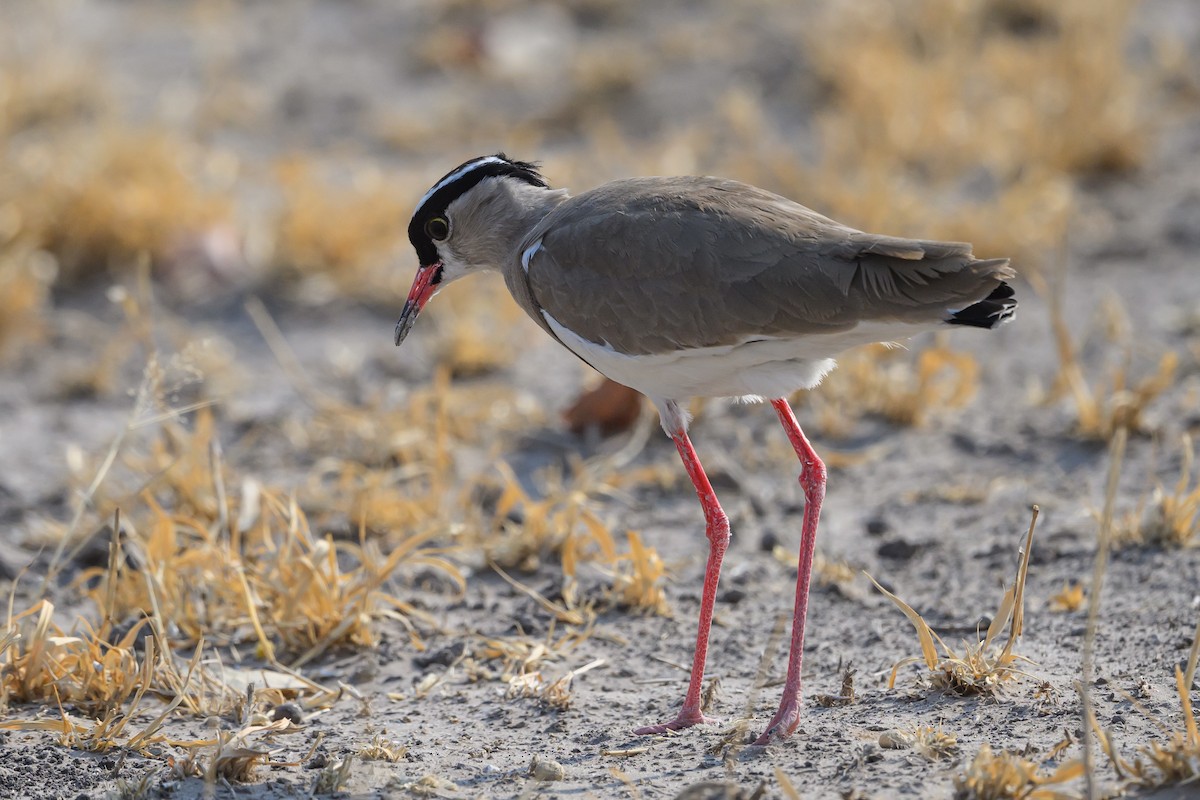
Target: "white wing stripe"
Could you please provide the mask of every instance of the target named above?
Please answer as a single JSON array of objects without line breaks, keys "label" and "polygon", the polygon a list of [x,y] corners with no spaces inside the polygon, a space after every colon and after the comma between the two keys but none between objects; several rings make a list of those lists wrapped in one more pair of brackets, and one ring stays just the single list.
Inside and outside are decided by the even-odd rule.
[{"label": "white wing stripe", "polygon": [[542,240],[538,239],[534,244],[524,250],[521,256],[521,264],[526,275],[528,275],[531,261],[534,256],[542,247]]}]

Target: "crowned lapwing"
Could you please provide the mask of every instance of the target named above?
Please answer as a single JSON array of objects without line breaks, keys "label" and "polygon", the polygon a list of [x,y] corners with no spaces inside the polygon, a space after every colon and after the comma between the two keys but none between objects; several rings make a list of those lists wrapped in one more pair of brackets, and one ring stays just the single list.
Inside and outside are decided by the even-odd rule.
[{"label": "crowned lapwing", "polygon": [[639,734],[660,733],[710,721],[701,711],[701,690],[719,571],[730,536],[729,524],[688,436],[689,416],[680,403],[692,397],[730,397],[771,402],[800,461],[800,482],[805,498],[788,670],[779,709],[757,741],[760,745],[790,735],[798,725],[806,611],[818,520],[826,484],[826,469],[799,426],[785,398],[795,391],[815,387],[834,366],[833,355],[860,344],[895,341],[949,324],[991,329],[1012,318],[1016,307],[1008,259],[974,259],[970,244],[898,238],[865,233],[834,221],[788,199],[744,183],[712,177],[640,177],[613,181],[577,195],[551,188],[535,165],[498,154],[471,159],[442,177],[418,202],[407,232],[421,262],[394,334],[399,346],[423,307],[442,286],[476,272],[499,270],[519,306],[552,337],[599,372],[650,397],[658,409],[663,430],[673,439],[702,504],[709,547],[691,677],[682,708],[672,721],[638,729]]}]

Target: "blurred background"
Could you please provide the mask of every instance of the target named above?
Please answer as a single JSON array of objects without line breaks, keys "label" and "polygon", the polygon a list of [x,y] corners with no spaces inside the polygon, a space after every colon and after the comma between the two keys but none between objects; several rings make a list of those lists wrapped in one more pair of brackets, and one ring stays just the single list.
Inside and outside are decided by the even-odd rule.
[{"label": "blurred background", "polygon": [[402,237],[411,204],[435,178],[470,156],[498,150],[542,162],[554,185],[582,189],[611,178],[637,174],[715,173],[758,183],[858,226],[912,235],[970,239],[981,252],[1011,254],[1026,269],[1038,269],[1061,243],[1081,181],[1134,175],[1162,127],[1197,104],[1197,18],[1187,1],[907,0],[900,2],[692,2],[457,0],[387,3],[364,0],[281,3],[50,1],[5,3],[0,62],[0,237],[4,250],[5,295],[26,298],[5,309],[5,346],[27,335],[47,285],[59,291],[120,277],[148,260],[151,277],[191,304],[247,288],[303,302],[337,297],[390,306],[406,287],[411,259]]}]

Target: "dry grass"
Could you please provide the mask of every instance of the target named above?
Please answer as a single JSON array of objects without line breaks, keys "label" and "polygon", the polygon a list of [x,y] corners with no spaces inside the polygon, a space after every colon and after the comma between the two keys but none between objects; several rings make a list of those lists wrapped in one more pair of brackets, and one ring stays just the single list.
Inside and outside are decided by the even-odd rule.
[{"label": "dry grass", "polygon": [[[554,678],[547,678],[544,671],[550,664],[563,660],[574,647],[590,635],[591,631],[567,625],[565,633],[557,635],[552,624],[551,631],[541,640],[522,635],[482,638],[454,664],[461,667],[469,682],[494,681],[503,685],[505,699],[532,699],[547,708],[560,711],[568,709],[572,703],[571,685],[575,677],[605,665],[605,659],[597,659]],[[431,682],[428,686],[418,688],[426,694],[435,684]],[[445,680],[446,675],[435,678],[439,683]]]},{"label": "dry grass", "polygon": [[955,734],[943,731],[941,727],[918,726],[910,730],[897,730],[885,731],[879,738],[880,746],[889,749],[911,749],[922,757],[930,761],[937,761],[958,755],[958,740]]},{"label": "dry grass", "polygon": [[1173,350],[1162,353],[1152,370],[1135,380],[1130,375],[1135,360],[1134,340],[1123,308],[1118,300],[1111,298],[1101,305],[1101,325],[1108,335],[1104,351],[1119,354],[1119,361],[1101,363],[1101,375],[1089,377],[1079,357],[1080,347],[1065,316],[1067,263],[1064,258],[1054,268],[1032,277],[1033,286],[1047,299],[1049,318],[1059,364],[1059,371],[1044,401],[1053,402],[1065,396],[1070,399],[1075,417],[1074,434],[1084,439],[1108,442],[1121,428],[1133,433],[1150,432],[1144,420],[1148,407],[1173,384],[1180,361]]},{"label": "dry grass", "polygon": [[666,572],[665,565],[655,549],[643,543],[640,536],[634,530],[626,533],[629,546],[629,553],[619,553],[614,561],[612,584],[609,591],[613,603],[619,608],[667,616],[671,611],[662,586]]},{"label": "dry grass", "polygon": [[[261,743],[252,742],[251,738],[270,739],[275,736],[295,732],[299,729],[286,719],[266,724],[253,724],[236,731],[218,731],[214,740],[190,743],[185,746],[187,753],[183,758],[170,758],[167,763],[173,775],[178,778],[200,777],[210,786],[219,782],[230,783],[244,783],[254,780],[258,769],[268,764],[270,760],[271,750],[264,748]],[[278,766],[297,766],[293,763],[283,763]]]},{"label": "dry grass", "polygon": [[[68,634],[53,622],[54,606],[43,599],[21,614],[10,613],[0,644],[0,706],[7,710],[14,704],[52,704],[57,707],[58,717],[10,720],[0,726],[11,730],[43,730],[56,733],[62,745],[102,752],[118,748],[151,756],[163,755],[168,746],[181,745],[195,749],[215,744],[219,752],[209,764],[223,777],[240,774],[234,765],[242,762],[243,753],[230,751],[230,741],[180,743],[164,730],[167,721],[179,711],[198,717],[229,716],[251,718],[256,705],[278,705],[287,697],[305,696],[308,707],[328,706],[338,695],[312,682],[269,669],[255,670],[248,680],[217,662],[205,659],[206,642],[197,640],[186,664],[172,652],[159,609],[118,630],[114,621],[122,618],[117,583],[127,559],[116,534],[110,547],[105,590],[94,593],[102,623],[95,629],[83,618],[76,621],[80,631]],[[133,721],[149,715],[149,720],[137,728]],[[167,701],[165,705],[150,705],[157,697]],[[279,730],[281,726],[267,726],[258,730]],[[113,529],[122,529],[118,514]],[[252,690],[255,681],[266,684]]]},{"label": "dry grass", "polygon": [[554,470],[547,472],[541,480],[541,497],[535,497],[525,490],[511,468],[502,462],[498,465],[499,493],[495,501],[489,533],[484,536],[484,547],[489,560],[503,567],[532,571],[548,556],[558,555],[565,578],[574,579],[580,559],[597,558],[603,563],[611,564],[617,560],[616,542],[611,532],[592,509],[592,498],[614,492],[616,488],[576,458],[567,477]]},{"label": "dry grass", "polygon": [[1078,611],[1083,605],[1086,598],[1083,583],[1072,581],[1067,583],[1049,599],[1050,610],[1068,613]]},{"label": "dry grass", "polygon": [[[13,703],[54,704],[58,716],[29,720],[11,720],[0,723],[0,727],[11,730],[41,730],[56,733],[62,745],[102,753],[116,748],[153,756],[172,740],[163,729],[167,719],[179,708],[205,715],[226,711],[231,690],[200,663],[204,647],[198,647],[190,661],[182,667],[156,634],[145,635],[140,659],[134,649],[149,620],[143,620],[114,642],[110,623],[105,622],[98,632],[81,622],[84,631],[69,636],[51,621],[53,607],[44,599],[24,613],[10,618],[0,645],[0,694],[5,710]],[[158,695],[170,700],[164,707],[149,709],[150,700]],[[138,729],[133,721],[155,711],[156,715]],[[68,706],[83,717],[65,710]]]},{"label": "dry grass", "polygon": [[[1185,667],[1176,666],[1174,671],[1175,687],[1182,713],[1181,727],[1172,729],[1168,724],[1151,718],[1164,734],[1164,739],[1140,746],[1132,760],[1127,760],[1118,753],[1114,739],[1092,718],[1092,727],[1125,789],[1156,790],[1186,787],[1192,790],[1200,781],[1200,719],[1192,703],[1191,691],[1200,659],[1200,621],[1198,621]],[[1134,703],[1137,708],[1149,716],[1139,703]]]},{"label": "dry grass", "polygon": [[1193,469],[1195,458],[1195,446],[1190,436],[1184,435],[1181,441],[1181,458],[1180,475],[1173,487],[1156,486],[1148,497],[1143,497],[1137,510],[1116,521],[1114,536],[1117,542],[1128,544],[1144,544],[1167,548],[1193,547],[1200,539],[1200,482],[1193,479]]},{"label": "dry grass", "polygon": [[511,698],[515,697],[532,698],[553,710],[564,711],[570,708],[572,697],[570,691],[572,681],[577,676],[605,664],[605,659],[596,659],[553,680],[546,679],[539,671],[527,672],[522,675],[513,677],[508,683],[506,697]]},{"label": "dry grass", "polygon": [[135,624],[115,642],[108,642],[107,631],[97,632],[86,626],[80,634],[69,635],[53,622],[54,606],[44,599],[8,621],[0,657],[3,661],[0,702],[6,708],[13,703],[67,703],[95,713],[123,705],[144,687],[144,661],[137,658],[133,648],[149,619]]},{"label": "dry grass", "polygon": [[74,281],[105,270],[128,271],[143,257],[157,264],[173,258],[188,243],[217,228],[231,227],[234,209],[227,185],[237,171],[237,164],[167,131],[115,129],[73,137],[43,155],[47,162],[35,164],[15,188],[11,200],[20,223],[14,237],[53,254],[59,265],[62,281]]},{"label": "dry grass", "polygon": [[[896,604],[913,625],[917,633],[922,655],[903,659],[894,666],[889,681],[889,688],[893,687],[899,670],[910,663],[924,663],[929,671],[929,677],[934,688],[961,695],[994,695],[1000,692],[1005,684],[1027,674],[1017,666],[1024,658],[1013,651],[1022,633],[1024,617],[1024,594],[1032,543],[1038,512],[1035,506],[1013,584],[1005,593],[982,641],[964,641],[960,649],[951,648],[912,607],[885,589],[872,579],[877,589]],[[1007,624],[1009,633],[1002,646],[997,639]]]},{"label": "dry grass", "polygon": [[250,477],[238,478],[221,462],[211,412],[202,409],[189,430],[182,422],[168,421],[140,459],[134,459],[134,473],[157,476],[138,498],[122,547],[137,561],[137,569],[120,562],[115,572],[91,569],[80,576],[98,606],[108,597],[116,619],[145,611],[153,614],[180,642],[190,646],[219,630],[222,644],[255,640],[263,657],[289,654],[297,667],[335,646],[374,646],[380,619],[398,620],[419,644],[414,622],[430,623],[426,615],[384,588],[399,567],[435,569],[465,590],[463,575],[437,549],[427,546],[435,531],[403,536],[385,554],[377,541],[367,539],[364,518],[357,543],[314,535],[296,499],[268,489]]},{"label": "dry grass", "polygon": [[843,669],[840,688],[837,695],[821,694],[814,695],[814,699],[821,707],[837,707],[850,705],[856,702],[857,697],[854,682],[857,671],[851,663]]},{"label": "dry grass", "polygon": [[984,744],[964,772],[954,777],[955,800],[1073,800],[1078,796],[1073,792],[1065,792],[1064,785],[1083,776],[1083,764],[1078,761],[1067,762],[1047,775],[1037,763],[1019,754],[1002,751],[996,754],[988,744]]},{"label": "dry grass", "polygon": [[913,748],[918,754],[930,761],[937,761],[957,755],[958,751],[958,744],[956,734],[944,731],[940,727],[926,726],[918,726],[912,731]]},{"label": "dry grass", "polygon": [[374,760],[385,761],[393,763],[401,761],[407,757],[408,747],[387,739],[377,734],[369,744],[361,748],[358,752],[359,757],[365,760]]},{"label": "dry grass", "polygon": [[496,496],[485,530],[489,531],[479,543],[492,565],[531,572],[546,558],[556,554],[563,571],[563,597],[569,607],[574,607],[577,591],[577,575],[583,562],[593,563],[610,581],[605,600],[621,608],[664,614],[669,610],[663,588],[667,569],[655,549],[646,544],[635,531],[625,531],[629,549],[621,552],[612,530],[593,512],[593,498],[616,494],[623,480],[613,463],[604,461],[586,463],[575,458],[567,478],[556,470],[547,471],[539,480],[541,497],[535,497],[524,489],[508,464],[498,463],[499,484],[483,491]]}]

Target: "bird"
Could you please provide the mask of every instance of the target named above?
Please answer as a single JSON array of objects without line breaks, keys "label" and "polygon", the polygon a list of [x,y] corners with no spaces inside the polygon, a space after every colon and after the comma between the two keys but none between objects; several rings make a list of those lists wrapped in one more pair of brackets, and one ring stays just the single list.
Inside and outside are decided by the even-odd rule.
[{"label": "bird", "polygon": [[992,329],[1013,318],[1017,303],[1010,281],[1017,275],[1007,258],[976,259],[970,244],[894,237],[861,232],[779,195],[736,180],[705,176],[637,177],[615,180],[577,194],[551,187],[539,165],[498,154],[470,158],[437,181],[416,203],[407,234],[420,262],[395,329],[395,345],[401,345],[429,300],[447,284],[476,273],[498,270],[519,307],[552,338],[602,374],[651,398],[691,480],[702,508],[709,545],[691,673],[683,704],[672,720],[635,729],[635,734],[660,734],[714,721],[702,711],[702,686],[720,570],[731,535],[729,523],[689,437],[688,400],[695,397],[730,397],[771,404],[800,462],[799,481],[805,499],[786,679],[778,709],[755,743],[761,746],[788,738],[800,727],[801,673],[809,590],[819,516],[827,485],[827,469],[799,425],[787,398],[799,390],[814,388],[835,365],[834,356],[860,344],[896,342],[945,325]]}]

